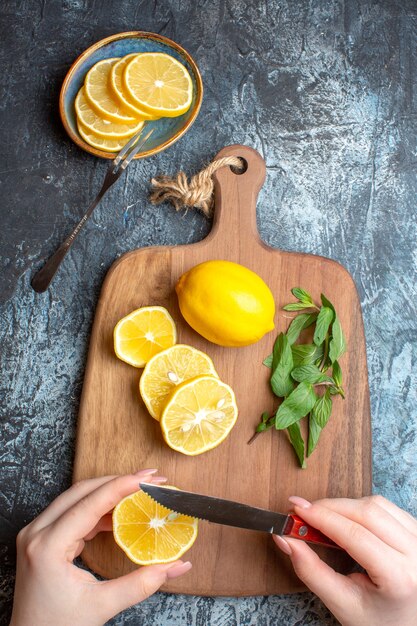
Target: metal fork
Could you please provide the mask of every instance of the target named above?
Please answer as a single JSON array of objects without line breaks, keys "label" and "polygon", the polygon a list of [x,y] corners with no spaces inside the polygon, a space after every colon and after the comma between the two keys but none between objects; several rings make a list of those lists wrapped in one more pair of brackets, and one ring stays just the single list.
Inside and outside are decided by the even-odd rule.
[{"label": "metal fork", "polygon": [[44,292],[48,287],[52,281],[62,261],[84,225],[87,221],[102,198],[111,186],[116,182],[126,169],[132,160],[149,138],[154,131],[153,127],[144,137],[140,140],[143,129],[133,136],[127,144],[122,149],[108,167],[102,186],[99,192],[88,208],[85,214],[79,222],[72,232],[45,264],[33,277],[31,283],[32,288],[37,292]]}]

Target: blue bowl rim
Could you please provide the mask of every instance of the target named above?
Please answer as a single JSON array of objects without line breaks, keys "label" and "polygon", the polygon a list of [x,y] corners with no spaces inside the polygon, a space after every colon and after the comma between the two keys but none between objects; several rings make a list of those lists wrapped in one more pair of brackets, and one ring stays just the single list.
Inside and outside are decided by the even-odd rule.
[{"label": "blue bowl rim", "polygon": [[82,53],[78,57],[73,63],[68,71],[61,88],[59,102],[60,117],[66,131],[69,136],[80,148],[89,153],[102,158],[110,159],[114,159],[116,153],[106,152],[93,147],[88,144],[78,135],[73,130],[68,121],[65,109],[65,98],[67,90],[75,72],[85,59],[89,57],[92,53],[112,42],[121,39],[134,38],[153,39],[175,49],[181,55],[185,58],[191,67],[194,74],[197,88],[196,99],[191,115],[184,126],[174,135],[170,139],[147,151],[140,153],[133,158],[140,159],[156,154],[170,146],[186,133],[195,120],[201,107],[203,92],[203,85],[201,75],[197,65],[192,57],[182,46],[170,39],[162,35],[155,33],[143,31],[128,31],[109,36],[100,40],[88,48]]}]

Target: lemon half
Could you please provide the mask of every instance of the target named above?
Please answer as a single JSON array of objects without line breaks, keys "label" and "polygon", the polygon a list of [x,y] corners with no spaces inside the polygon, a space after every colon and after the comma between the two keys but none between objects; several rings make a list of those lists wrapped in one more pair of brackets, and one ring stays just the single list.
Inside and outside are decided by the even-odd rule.
[{"label": "lemon half", "polygon": [[142,565],[172,562],[180,558],[194,544],[198,531],[198,521],[194,518],[176,513],[157,503],[143,491],[139,491],[124,498],[113,510],[113,535],[116,542],[133,562]]}]

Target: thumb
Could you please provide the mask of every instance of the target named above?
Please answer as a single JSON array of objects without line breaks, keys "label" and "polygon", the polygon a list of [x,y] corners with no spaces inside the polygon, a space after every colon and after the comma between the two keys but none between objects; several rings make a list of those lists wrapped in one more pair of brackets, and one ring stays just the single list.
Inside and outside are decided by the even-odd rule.
[{"label": "thumb", "polygon": [[353,613],[358,601],[358,587],[353,580],[337,572],[324,562],[320,558],[304,541],[284,538],[273,535],[274,542],[291,560],[295,572],[311,591],[317,595],[335,616],[338,620],[345,614],[347,604]]},{"label": "thumb", "polygon": [[167,580],[176,578],[188,572],[192,566],[190,562],[184,562],[179,560],[174,563],[146,566],[140,568],[131,573],[116,579],[100,583],[100,601],[97,603],[102,609],[104,620],[107,621],[116,614],[129,607],[142,601],[157,591]]}]

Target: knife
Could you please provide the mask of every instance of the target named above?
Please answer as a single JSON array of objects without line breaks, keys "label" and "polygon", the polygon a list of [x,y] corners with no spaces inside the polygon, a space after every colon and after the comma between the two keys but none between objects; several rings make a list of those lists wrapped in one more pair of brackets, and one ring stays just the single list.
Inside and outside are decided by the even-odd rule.
[{"label": "knife", "polygon": [[342,549],[326,536],[316,529],[310,526],[296,514],[283,514],[215,497],[185,491],[175,490],[168,487],[158,486],[153,484],[141,483],[140,488],[158,503],[175,512],[219,524],[264,532],[299,539],[310,543]]}]

